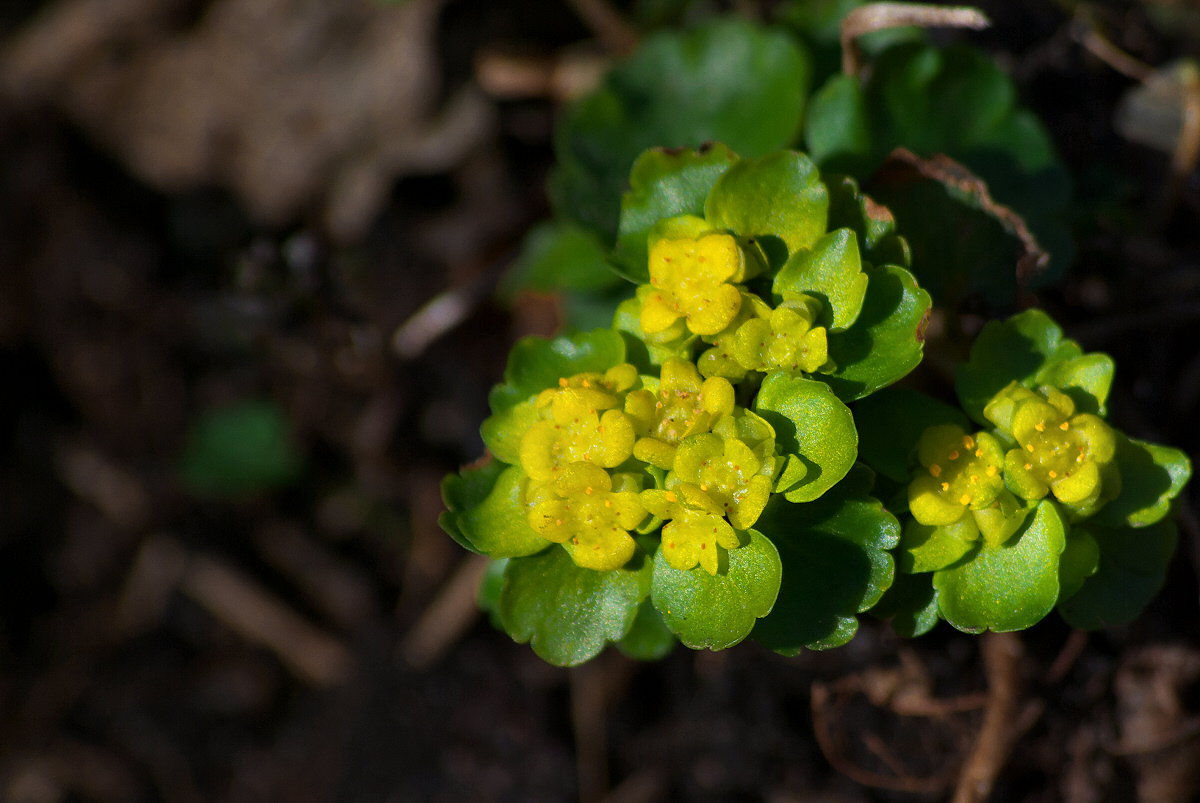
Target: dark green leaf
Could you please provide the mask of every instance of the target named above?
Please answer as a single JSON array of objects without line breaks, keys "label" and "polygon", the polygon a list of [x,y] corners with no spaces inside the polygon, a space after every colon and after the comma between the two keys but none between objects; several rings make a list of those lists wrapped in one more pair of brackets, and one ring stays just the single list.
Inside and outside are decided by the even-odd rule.
[{"label": "dark green leaf", "polygon": [[910,456],[923,432],[929,427],[938,424],[955,424],[969,431],[971,424],[960,410],[918,392],[904,388],[887,388],[855,403],[854,417],[858,427],[860,459],[874,470],[894,481],[907,484],[911,478]]},{"label": "dark green leaf", "polygon": [[598,572],[578,567],[563,549],[557,546],[539,555],[511,560],[505,573],[505,584],[500,597],[500,612],[506,630],[518,642],[530,641],[535,653],[550,663],[561,666],[572,666],[585,662],[599,653],[608,641],[619,641],[629,633],[641,603],[650,591],[653,563],[642,551],[624,568],[606,572]]},{"label": "dark green leaf", "polygon": [[786,655],[798,654],[803,648],[822,649],[846,643],[857,631],[857,614],[873,606],[892,582],[895,564],[888,550],[897,545],[900,535],[899,523],[869,494],[870,472],[860,466],[816,502],[794,504],[775,495],[756,524],[777,546],[783,566],[783,581],[773,611],[757,624],[752,637],[769,648]]},{"label": "dark green leaf", "polygon": [[504,384],[495,386],[488,397],[494,414],[506,411],[544,389],[555,386],[560,378],[586,372],[603,372],[625,360],[625,342],[618,333],[610,329],[598,329],[591,332],[562,336],[549,341],[533,336],[523,338],[514,345],[509,355]]},{"label": "dark green leaf", "polygon": [[995,631],[1006,632],[1024,629],[1041,620],[1055,606],[1059,591],[1059,557],[1065,547],[1065,526],[1053,502],[1043,501],[1021,530],[1001,546],[991,547],[982,542],[979,550],[958,565],[933,573],[933,584],[939,593],[939,609],[943,618],[960,630],[967,632]]},{"label": "dark green leaf", "polygon": [[913,638],[929,632],[939,620],[938,607],[938,593],[932,584],[932,575],[928,573],[913,575],[897,572],[894,581],[877,604],[870,610],[871,614],[881,619],[889,620],[895,633],[903,638]]},{"label": "dark green leaf", "polygon": [[477,603],[479,608],[486,613],[492,626],[499,630],[504,630],[503,624],[500,613],[500,595],[504,585],[504,574],[507,568],[509,559],[488,560],[477,594]]},{"label": "dark green leaf", "polygon": [[984,407],[996,394],[1014,380],[1027,387],[1036,387],[1038,376],[1055,364],[1081,356],[1082,352],[1078,344],[1063,337],[1061,328],[1045,313],[1034,308],[1010,317],[1004,322],[992,321],[985,326],[972,346],[968,363],[956,367],[955,386],[964,410],[976,421],[984,425],[989,425],[983,414]]},{"label": "dark green leaf", "polygon": [[755,411],[772,425],[776,433],[776,442],[784,455],[798,455],[807,471],[800,483],[785,491],[790,502],[806,502],[816,499],[842,479],[853,465],[857,454],[858,437],[850,411],[833,393],[825,383],[781,373],[774,373],[768,376],[761,387],[754,406]]},{"label": "dark green leaf", "polygon": [[191,424],[179,466],[180,479],[187,489],[198,496],[244,498],[290,484],[300,475],[303,459],[294,441],[286,414],[276,403],[268,401],[248,401],[203,413]]},{"label": "dark green leaf", "polygon": [[809,156],[824,170],[831,169],[863,174],[869,166],[872,153],[871,130],[864,98],[856,78],[842,74],[830,78],[811,98],[805,121],[805,140]]},{"label": "dark green leaf", "polygon": [[729,229],[743,237],[776,237],[785,242],[789,255],[811,248],[826,231],[829,196],[816,167],[804,154],[792,151],[780,151],[758,159],[743,158],[717,180],[705,204],[705,217],[713,226]]},{"label": "dark green leaf", "polygon": [[1065,548],[1060,558],[1059,580],[1060,584],[1060,602],[1069,598],[1078,592],[1088,577],[1092,576],[1098,571],[1100,557],[1099,544],[1088,530],[1078,527],[1073,527],[1068,531]]},{"label": "dark green leaf", "polygon": [[596,292],[624,283],[608,263],[595,235],[570,224],[558,222],[543,222],[535,227],[526,235],[520,256],[500,281],[497,292],[501,297],[511,301],[522,289],[547,293],[568,290]]},{"label": "dark green leaf", "polygon": [[570,106],[555,133],[555,151],[559,163],[549,183],[556,210],[563,218],[586,225],[611,242],[616,237],[621,193],[634,160],[649,147],[697,147],[708,141],[720,141],[742,156],[760,156],[791,144],[799,131],[810,75],[807,56],[798,44],[783,32],[764,29],[737,18],[716,19],[687,32],[663,31],[647,37],[628,60],[608,74],[600,88]]},{"label": "dark green leaf", "polygon": [[652,599],[667,625],[684,644],[694,649],[724,649],[738,643],[749,634],[757,619],[769,613],[779,591],[781,576],[780,557],[773,543],[755,530],[746,532],[750,543],[728,552],[727,570],[712,576],[700,567],[687,571],[674,570],[659,554],[655,557]]},{"label": "dark green leaf", "polygon": [[1136,618],[1163,585],[1168,567],[1177,543],[1177,532],[1173,522],[1161,521],[1156,524],[1142,528],[1110,528],[1086,526],[1099,548],[1099,570],[1084,581],[1081,590],[1058,604],[1059,612],[1071,626],[1086,630],[1126,624]]},{"label": "dark green leaf", "polygon": [[905,269],[892,265],[868,267],[865,274],[868,281],[865,300],[857,321],[847,330],[829,334],[829,354],[837,367],[832,373],[823,377],[840,397],[847,401],[862,398],[899,380],[919,364],[923,356],[926,327],[932,304],[929,294],[919,287],[914,277]]},{"label": "dark green leaf", "polygon": [[892,264],[907,268],[911,265],[911,255],[906,241],[897,235],[895,218],[891,211],[861,192],[857,182],[849,176],[823,173],[822,178],[830,193],[828,229],[851,228],[858,236],[860,252],[866,262],[876,265]]},{"label": "dark green leaf", "polygon": [[660,660],[670,654],[678,643],[678,641],[648,597],[640,604],[635,620],[627,635],[615,645],[625,655],[635,660],[648,661]]},{"label": "dark green leaf", "polygon": [[683,215],[703,216],[705,201],[714,183],[738,158],[729,148],[719,142],[694,149],[690,148],[674,149],[654,148],[643,153],[634,164],[629,178],[630,188],[622,198],[617,245],[613,255],[625,276],[637,283],[649,282],[647,237],[658,220]]},{"label": "dark green leaf", "polygon": [[1101,526],[1118,527],[1125,525],[1132,527],[1144,527],[1159,521],[1170,512],[1171,504],[1191,476],[1191,461],[1181,450],[1118,436],[1116,466],[1121,478],[1120,494],[1098,511],[1091,521]]}]

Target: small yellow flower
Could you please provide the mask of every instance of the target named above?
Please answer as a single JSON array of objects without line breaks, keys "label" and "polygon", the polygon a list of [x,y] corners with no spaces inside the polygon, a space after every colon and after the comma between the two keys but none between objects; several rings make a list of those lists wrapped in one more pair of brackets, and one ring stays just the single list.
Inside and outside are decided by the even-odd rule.
[{"label": "small yellow flower", "polygon": [[529,526],[549,541],[562,544],[578,566],[599,571],[615,570],[627,563],[634,553],[635,543],[630,533],[646,516],[633,480],[625,476],[621,476],[622,490],[613,490],[613,480],[607,471],[589,463],[576,462],[564,466],[553,482],[531,486],[526,493]]},{"label": "small yellow flower", "polygon": [[702,379],[694,364],[678,360],[670,360],[663,364],[657,387],[652,389],[649,379],[647,388],[626,395],[624,412],[634,421],[639,437],[633,448],[633,455],[644,462],[669,470],[674,463],[676,446],[688,436],[709,431],[716,420],[734,412],[734,389],[726,379],[718,378]]},{"label": "small yellow flower", "polygon": [[693,436],[685,440],[677,450],[673,473],[681,481],[698,487],[716,503],[736,529],[745,530],[753,525],[767,504],[772,487],[772,478],[763,472],[764,463],[746,443],[735,437],[723,438],[713,432]]},{"label": "small yellow flower", "polygon": [[1001,471],[1004,464],[1003,447],[994,436],[984,432],[969,435],[958,425],[946,424],[928,427],[922,434],[917,449],[921,469],[908,488],[909,511],[919,523],[931,526],[949,525],[959,521],[967,510],[979,510],[990,506],[1005,486]]},{"label": "small yellow flower", "polygon": [[665,331],[681,318],[685,319],[689,330],[700,335],[714,335],[725,329],[739,312],[742,299],[740,290],[734,285],[745,277],[745,258],[735,239],[729,234],[711,233],[696,239],[660,239],[651,246],[649,258],[650,285],[653,289],[643,297],[639,323],[646,334]]},{"label": "small yellow flower", "polygon": [[717,575],[727,558],[727,551],[738,548],[741,542],[731,526],[723,517],[721,508],[710,496],[695,485],[680,483],[670,490],[649,489],[640,493],[640,501],[649,512],[660,518],[669,520],[662,530],[660,552],[671,567],[681,571],[690,570],[698,564],[710,574]]},{"label": "small yellow flower", "polygon": [[1035,392],[1018,385],[1010,385],[986,406],[985,415],[1013,437],[1018,447],[1006,453],[1005,476],[1014,493],[1027,500],[1040,499],[1051,493],[1076,516],[1088,515],[1119,492],[1120,480],[1113,463],[1116,446],[1114,431],[1099,416],[1075,412],[1075,404],[1069,396],[1051,387],[1040,388]]}]

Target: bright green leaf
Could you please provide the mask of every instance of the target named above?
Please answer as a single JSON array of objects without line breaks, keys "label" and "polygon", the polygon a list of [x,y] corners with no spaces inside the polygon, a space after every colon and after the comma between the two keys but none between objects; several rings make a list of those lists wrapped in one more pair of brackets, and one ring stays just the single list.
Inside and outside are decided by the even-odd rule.
[{"label": "bright green leaf", "polygon": [[871,129],[863,95],[857,79],[840,73],[830,78],[811,98],[805,121],[805,141],[809,155],[823,169],[836,169],[847,170],[863,166],[869,158],[872,150]]},{"label": "bright green leaf", "polygon": [[[546,549],[551,544],[529,526],[523,499],[522,485],[525,475],[518,466],[505,466],[494,461],[496,465],[503,467],[488,495],[478,504],[460,509],[450,508],[457,531],[480,552],[494,558],[526,556]],[[443,492],[449,508],[452,499],[445,486]],[[480,470],[491,473],[488,466]],[[472,486],[471,494],[478,490]]]},{"label": "bright green leaf", "polygon": [[979,533],[970,514],[954,524],[936,527],[922,524],[912,519],[907,520],[896,556],[898,569],[909,574],[932,572],[951,566],[977,546]]},{"label": "bright green leaf", "polygon": [[766,378],[755,401],[754,410],[775,428],[777,444],[785,455],[797,455],[808,469],[801,482],[785,493],[790,502],[806,502],[816,499],[842,479],[853,465],[857,454],[858,437],[851,412],[833,393],[825,383],[781,373],[773,373]]},{"label": "bright green leaf", "polygon": [[978,552],[960,564],[934,573],[932,582],[939,593],[939,609],[943,618],[959,630],[972,633],[987,630],[1006,632],[1024,629],[1041,620],[1055,606],[1059,591],[1059,557],[1065,546],[1065,526],[1053,502],[1042,501],[1022,531],[998,548],[982,543]]},{"label": "bright green leaf", "polygon": [[522,643],[530,641],[535,653],[548,662],[560,666],[572,666],[585,662],[599,653],[608,641],[619,641],[629,633],[641,603],[649,593],[652,574],[652,561],[640,551],[626,567],[612,571],[598,572],[578,567],[563,549],[556,547],[539,555],[511,560],[505,573],[505,584],[500,596],[500,611],[504,626],[514,640]]},{"label": "bright green leaf", "polygon": [[1105,415],[1107,399],[1111,386],[1116,365],[1109,355],[1101,353],[1088,353],[1077,357],[1049,364],[1038,373],[1034,381],[1038,385],[1050,385],[1058,388],[1071,397],[1075,404],[1077,412]]},{"label": "bright green leaf", "polygon": [[1180,492],[1191,476],[1191,461],[1181,450],[1123,437],[1119,437],[1117,442],[1116,465],[1121,478],[1120,494],[1098,511],[1091,521],[1102,526],[1117,527],[1124,525],[1136,528],[1150,525],[1163,519],[1170,511],[1172,501]]},{"label": "bright green leaf", "polygon": [[829,337],[829,353],[837,368],[833,372],[823,376],[840,398],[849,401],[862,398],[897,381],[918,365],[923,357],[926,327],[932,304],[929,294],[920,288],[910,272],[898,266],[886,265],[866,269],[868,283],[862,310],[853,326],[844,331],[831,333]]},{"label": "bright green leaf", "polygon": [[804,294],[814,296],[822,302],[823,308],[818,323],[835,333],[852,325],[859,316],[867,292],[868,276],[863,272],[856,234],[851,229],[842,228],[819,237],[810,250],[794,253],[774,279],[773,293],[786,299]]},{"label": "bright green leaf", "polygon": [[1111,528],[1087,526],[1087,531],[1094,537],[1099,549],[1099,567],[1095,574],[1087,578],[1079,591],[1060,603],[1058,607],[1060,614],[1071,626],[1086,630],[1126,624],[1135,619],[1162,587],[1170,561],[1177,545],[1177,531],[1173,522],[1162,521],[1144,528]]},{"label": "bright green leaf", "polygon": [[649,282],[647,237],[657,221],[681,215],[703,216],[705,201],[714,183],[738,157],[722,143],[713,143],[694,150],[690,148],[674,149],[654,148],[642,153],[634,164],[629,177],[630,189],[623,195],[616,248],[613,255],[628,278],[638,283]]},{"label": "bright green leaf", "polygon": [[498,630],[504,630],[503,624],[500,613],[500,596],[504,583],[504,575],[510,559],[502,559],[488,560],[476,597],[478,608],[487,614],[490,624]]},{"label": "bright green leaf", "polygon": [[772,542],[754,529],[747,532],[749,543],[728,552],[728,564],[725,571],[712,575],[698,567],[685,571],[674,570],[659,553],[655,558],[652,599],[667,625],[684,644],[694,649],[724,649],[738,643],[748,635],[757,620],[771,611],[780,587],[781,567],[779,554]]},{"label": "bright green leaf", "polygon": [[786,655],[798,654],[803,648],[822,649],[846,643],[857,631],[857,615],[874,605],[893,581],[894,565],[890,550],[900,538],[900,525],[879,501],[869,496],[871,472],[860,466],[816,502],[796,504],[775,496],[755,525],[776,544],[783,564],[783,580],[774,610],[757,624],[752,637],[769,648]]},{"label": "bright green leaf", "polygon": [[726,171],[716,182],[706,201],[705,216],[714,227],[726,228],[743,237],[776,237],[784,242],[790,255],[811,248],[826,231],[829,196],[816,167],[804,154],[792,151],[780,151],[758,159],[745,158]]}]

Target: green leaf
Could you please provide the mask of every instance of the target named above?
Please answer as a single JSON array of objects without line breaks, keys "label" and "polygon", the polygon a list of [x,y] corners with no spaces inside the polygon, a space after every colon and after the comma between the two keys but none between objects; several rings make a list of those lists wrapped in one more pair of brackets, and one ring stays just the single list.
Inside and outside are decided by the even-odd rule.
[{"label": "green leaf", "polygon": [[458,514],[466,510],[477,507],[484,502],[495,486],[497,478],[508,466],[495,460],[489,460],[481,466],[463,468],[459,473],[446,474],[441,483],[441,495],[447,510],[439,515],[438,524],[460,545],[469,551],[480,554],[480,552],[460,529],[458,522]]},{"label": "green leaf", "polygon": [[664,658],[672,652],[678,642],[649,598],[642,601],[631,629],[616,645],[621,652],[634,660],[647,661],[655,661]]},{"label": "green leaf", "polygon": [[859,316],[867,292],[868,276],[863,272],[857,238],[850,228],[842,228],[819,237],[809,250],[795,253],[782,268],[774,280],[773,293],[786,299],[805,294],[814,296],[822,302],[823,308],[818,323],[834,332],[843,330],[852,325]]},{"label": "green leaf", "polygon": [[[477,551],[494,558],[527,556],[546,549],[551,544],[529,526],[522,497],[525,475],[518,466],[508,466],[494,461],[469,479],[449,477],[443,482],[443,495],[450,513],[443,525],[451,535],[460,535]],[[484,499],[476,503],[459,506],[462,499],[477,497],[488,477],[497,470],[493,466],[501,467]]]},{"label": "green leaf", "polygon": [[748,635],[757,620],[771,611],[780,587],[781,567],[779,554],[772,542],[754,529],[746,532],[750,543],[728,552],[728,569],[713,576],[699,567],[685,572],[672,568],[660,554],[655,556],[652,599],[667,625],[685,645],[694,649],[724,649],[738,643]]},{"label": "green leaf", "polygon": [[907,520],[896,556],[897,566],[900,571],[910,574],[931,572],[947,568],[962,558],[977,546],[979,532],[969,514],[953,525],[935,527],[922,524],[912,519]]},{"label": "green leaf", "polygon": [[703,216],[705,201],[714,183],[737,159],[736,155],[724,144],[712,143],[696,148],[669,149],[655,148],[640,154],[629,175],[630,189],[622,197],[617,243],[613,256],[624,276],[639,284],[649,282],[647,237],[657,221],[681,215]]},{"label": "green leaf", "polygon": [[488,450],[500,461],[513,465],[519,463],[519,448],[522,437],[527,430],[541,418],[535,398],[530,398],[485,419],[480,428],[480,434]]},{"label": "green leaf", "polygon": [[1170,512],[1171,503],[1191,477],[1191,461],[1185,453],[1176,449],[1118,436],[1116,458],[1116,465],[1122,482],[1119,495],[1100,509],[1091,521],[1102,526],[1117,526],[1144,527],[1158,522]]},{"label": "green leaf", "polygon": [[851,228],[858,236],[860,252],[866,262],[876,265],[892,264],[907,268],[911,265],[911,253],[905,240],[897,235],[895,217],[889,209],[862,193],[856,180],[848,176],[822,173],[822,178],[830,194],[828,229]]},{"label": "green leaf", "polygon": [[756,524],[777,546],[783,566],[783,581],[773,611],[756,625],[752,636],[766,647],[786,655],[797,655],[803,648],[822,649],[846,643],[857,632],[857,615],[873,606],[892,582],[895,567],[889,549],[897,545],[900,535],[900,525],[879,501],[869,496],[871,472],[860,466],[818,501],[795,505],[775,495]]},{"label": "green leaf", "polygon": [[1011,317],[1004,322],[992,321],[983,328],[971,348],[968,362],[957,367],[955,374],[955,388],[964,409],[975,421],[988,426],[983,410],[992,397],[1014,380],[1027,387],[1036,387],[1039,376],[1057,363],[1080,357],[1083,352],[1075,341],[1063,338],[1061,328],[1043,311],[1030,309]]},{"label": "green leaf", "polygon": [[547,221],[535,226],[526,236],[518,259],[502,278],[497,288],[497,295],[511,302],[523,289],[546,293],[574,290],[593,293],[622,284],[621,279],[609,264],[595,235],[571,224]]},{"label": "green leaf", "polygon": [[929,427],[938,424],[955,424],[969,430],[971,425],[965,415],[958,409],[913,390],[902,388],[886,388],[856,403],[853,411],[859,434],[859,458],[878,473],[898,482],[907,484],[911,478],[910,456],[923,432]]},{"label": "green leaf", "polygon": [[825,383],[777,372],[769,375],[762,384],[753,409],[775,428],[777,444],[784,455],[797,455],[804,464],[807,471],[800,484],[786,490],[786,498],[792,502],[807,502],[818,498],[842,479],[853,465],[857,454],[858,437],[852,414]]},{"label": "green leaf", "polygon": [[849,401],[864,397],[899,380],[919,364],[923,356],[925,330],[932,304],[929,294],[920,288],[910,271],[894,265],[867,268],[866,275],[868,282],[862,310],[854,325],[844,331],[831,333],[828,340],[830,357],[837,367],[832,373],[823,376],[840,398]]},{"label": "green leaf", "polygon": [[926,573],[914,575],[897,572],[894,581],[877,604],[869,612],[878,618],[889,621],[896,634],[903,638],[914,638],[932,630],[939,620],[938,607],[938,593],[932,584],[932,574]]},{"label": "green leaf", "polygon": [[612,571],[598,572],[578,567],[563,549],[555,547],[539,555],[511,560],[505,574],[505,584],[500,597],[500,611],[505,628],[513,639],[522,643],[529,641],[535,653],[548,662],[560,666],[574,666],[595,657],[609,641],[619,641],[629,633],[641,603],[649,593],[652,575],[651,560],[640,550],[626,567]]},{"label": "green leaf", "polygon": [[980,549],[960,564],[934,573],[933,584],[939,593],[939,609],[942,617],[959,630],[975,633],[987,630],[1006,632],[1024,629],[1041,620],[1055,606],[1059,591],[1059,557],[1065,546],[1065,526],[1053,502],[1042,501],[1025,527],[1003,545],[993,548],[982,542]]},{"label": "green leaf", "polygon": [[1071,397],[1075,404],[1078,412],[1105,415],[1107,398],[1111,387],[1116,364],[1109,355],[1101,353],[1088,353],[1077,357],[1049,364],[1036,376],[1035,382],[1039,385],[1050,385],[1058,388]]},{"label": "green leaf", "polygon": [[1061,602],[1058,607],[1060,613],[1070,626],[1086,630],[1126,624],[1135,619],[1162,587],[1178,539],[1175,524],[1169,521],[1161,521],[1145,528],[1108,528],[1085,525],[1099,547],[1099,567],[1095,574],[1087,578],[1078,592]]},{"label": "green leaf", "polygon": [[504,630],[503,624],[500,613],[500,595],[504,585],[504,575],[510,559],[502,559],[488,560],[484,573],[477,592],[477,604],[481,611],[487,614],[490,623],[496,630]]},{"label": "green leaf", "polygon": [[726,228],[744,237],[778,237],[787,247],[789,255],[811,248],[826,231],[829,196],[816,168],[808,157],[795,151],[780,151],[758,159],[744,158],[725,172],[716,182],[706,201],[705,216],[714,227]]},{"label": "green leaf", "polygon": [[182,484],[193,494],[206,497],[246,498],[289,484],[300,475],[303,458],[294,441],[286,414],[280,406],[270,401],[246,401],[231,406],[204,412],[191,423],[178,469]]},{"label": "green leaf", "polygon": [[1060,586],[1059,602],[1069,598],[1079,591],[1088,577],[1092,576],[1099,570],[1100,548],[1098,543],[1088,530],[1078,527],[1072,527],[1067,535],[1065,548],[1060,558],[1059,580]]},{"label": "green leaf", "polygon": [[872,152],[871,127],[863,95],[857,79],[840,73],[830,78],[811,98],[805,121],[805,141],[809,155],[823,169],[864,171]]},{"label": "green leaf", "polygon": [[618,333],[610,329],[598,329],[591,332],[568,335],[549,340],[533,336],[523,338],[515,344],[510,352],[505,373],[505,383],[494,387],[489,395],[489,402],[494,414],[502,413],[543,390],[557,385],[560,378],[586,372],[603,372],[623,362],[625,357],[625,342]]},{"label": "green leaf", "polygon": [[651,147],[697,147],[708,141],[721,141],[743,156],[761,156],[793,143],[799,130],[810,79],[809,59],[800,45],[782,31],[768,30],[735,18],[715,19],[686,32],[664,31],[646,37],[631,57],[608,74],[599,88],[570,106],[555,132],[555,150],[558,166],[550,178],[550,192],[558,215],[600,233],[608,243],[617,235],[620,196],[635,158]]}]

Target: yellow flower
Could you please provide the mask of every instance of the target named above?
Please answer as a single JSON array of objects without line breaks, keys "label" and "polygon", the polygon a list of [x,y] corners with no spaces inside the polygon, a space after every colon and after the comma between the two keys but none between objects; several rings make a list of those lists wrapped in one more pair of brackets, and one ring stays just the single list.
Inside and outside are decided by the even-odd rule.
[{"label": "yellow flower", "polygon": [[1114,431],[1096,415],[1075,412],[1075,404],[1069,396],[1051,387],[1042,387],[1035,392],[1014,383],[999,394],[985,408],[985,416],[1011,435],[1017,446],[1006,454],[1005,475],[1008,484],[1017,495],[1029,500],[1040,499],[1051,493],[1077,517],[1089,515],[1119,492],[1120,478],[1113,463],[1116,445]]},{"label": "yellow flower", "polygon": [[1004,461],[1002,445],[994,436],[984,432],[969,435],[958,425],[946,424],[928,427],[922,434],[917,449],[921,470],[908,487],[909,510],[919,523],[931,526],[949,525],[959,521],[968,509],[977,511],[990,506],[1004,487],[1002,472]]},{"label": "yellow flower", "polygon": [[681,571],[690,570],[698,564],[710,574],[715,575],[725,567],[728,551],[737,548],[742,544],[729,523],[724,520],[721,507],[707,494],[694,485],[681,483],[671,490],[652,489],[640,492],[640,501],[647,510],[657,517],[669,520],[662,530],[660,552],[671,567]]},{"label": "yellow flower", "polygon": [[553,482],[531,486],[526,494],[527,516],[530,527],[550,541],[562,544],[577,565],[598,571],[608,571],[622,567],[634,555],[635,543],[630,533],[647,515],[639,500],[635,481],[627,475],[619,475],[620,490],[613,490],[613,478],[603,469],[589,463],[575,462],[564,466]]},{"label": "yellow flower", "polygon": [[587,373],[560,379],[559,386],[542,392],[537,399],[540,417],[521,437],[518,460],[528,476],[538,483],[554,480],[565,466],[577,462],[586,462],[605,468],[617,467],[631,456],[635,437],[633,423],[621,409],[628,390],[638,381],[636,367],[623,363],[602,374]]},{"label": "yellow flower", "polygon": [[733,283],[741,281],[745,275],[745,258],[735,239],[729,234],[711,233],[695,239],[659,239],[651,247],[649,257],[650,283],[653,289],[643,297],[639,323],[644,333],[651,334],[666,330],[680,318],[684,318],[690,331],[702,335],[714,335],[725,329],[736,316],[741,305],[741,292]]},{"label": "yellow flower", "polygon": [[625,413],[634,421],[639,437],[633,448],[633,456],[667,471],[672,467],[677,446],[684,438],[697,433],[708,432],[716,420],[734,411],[734,389],[727,380],[720,378],[703,380],[693,364],[679,360],[668,360],[662,367],[657,386],[647,379],[647,388],[629,393],[625,399]]},{"label": "yellow flower", "polygon": [[772,477],[763,474],[764,463],[745,442],[735,437],[723,438],[713,432],[690,437],[681,444],[677,451],[673,473],[680,481],[694,485],[712,499],[736,529],[745,530],[752,526],[766,506],[772,487]]}]

